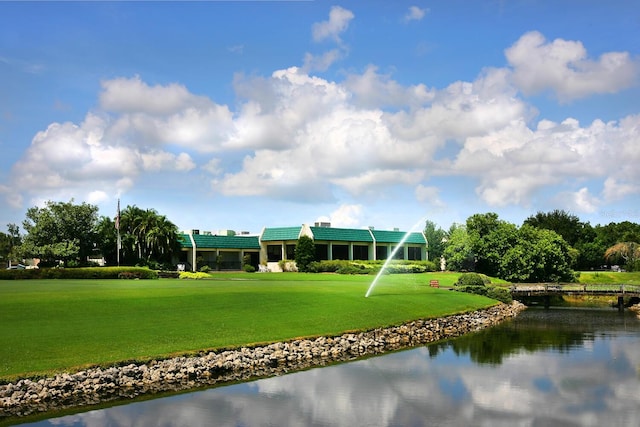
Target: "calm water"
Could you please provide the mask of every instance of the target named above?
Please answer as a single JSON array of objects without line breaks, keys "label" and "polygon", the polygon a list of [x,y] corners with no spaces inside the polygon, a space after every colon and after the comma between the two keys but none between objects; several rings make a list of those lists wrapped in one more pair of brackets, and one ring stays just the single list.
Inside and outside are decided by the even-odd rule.
[{"label": "calm water", "polygon": [[529,309],[515,320],[484,332],[456,340],[379,357],[262,380],[78,414],[31,424],[39,426],[356,426],[640,426],[640,321],[631,313],[621,314],[614,310]]}]

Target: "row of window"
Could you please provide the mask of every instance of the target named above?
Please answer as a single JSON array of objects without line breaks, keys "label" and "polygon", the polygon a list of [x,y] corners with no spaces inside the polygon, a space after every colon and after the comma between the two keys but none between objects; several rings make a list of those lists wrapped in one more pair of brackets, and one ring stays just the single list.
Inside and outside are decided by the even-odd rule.
[{"label": "row of window", "polygon": [[[349,260],[349,245],[332,244],[331,249],[331,259],[336,260]],[[276,262],[282,260],[282,245],[267,245],[267,258],[269,262]],[[352,250],[353,260],[369,260],[369,247],[365,245],[353,245]],[[329,260],[329,244],[316,244],[316,260]],[[418,247],[407,247],[407,260],[422,260],[422,248]],[[387,259],[390,253],[392,253],[394,248],[385,246],[376,246],[376,259],[381,260]],[[295,245],[291,244],[287,244],[285,248],[286,259],[291,260],[295,259]],[[404,259],[404,250],[398,250],[394,255],[394,259]]]}]

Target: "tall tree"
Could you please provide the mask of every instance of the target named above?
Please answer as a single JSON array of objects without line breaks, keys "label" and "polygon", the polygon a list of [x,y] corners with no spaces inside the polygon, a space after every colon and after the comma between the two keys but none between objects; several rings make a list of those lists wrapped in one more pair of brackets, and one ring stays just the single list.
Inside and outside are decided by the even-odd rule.
[{"label": "tall tree", "polygon": [[424,232],[425,236],[427,240],[428,248],[428,256],[429,260],[434,260],[438,262],[443,254],[444,250],[447,233],[441,228],[437,226],[435,222],[427,220],[425,225]]},{"label": "tall tree", "polygon": [[154,209],[143,209],[135,206],[127,206],[120,214],[120,229],[122,241],[122,254],[124,263],[131,264],[157,262],[168,262],[175,251],[179,250],[178,231],[177,227],[163,215],[159,215]]},{"label": "tall tree", "polygon": [[27,233],[22,243],[16,250],[25,258],[40,258],[43,265],[63,261],[66,265],[71,261],[84,265],[93,252],[95,240],[95,229],[98,219],[98,207],[86,203],[74,204],[73,199],[69,202],[59,202],[47,201],[44,208],[34,207],[27,209],[26,219],[23,223],[23,227]]},{"label": "tall tree", "polygon": [[584,236],[586,224],[580,221],[577,216],[563,210],[556,209],[546,213],[538,211],[535,216],[528,217],[523,223],[538,228],[552,230],[559,234],[571,246],[575,247],[578,242],[585,241],[589,238]]},{"label": "tall tree", "polygon": [[14,224],[7,224],[7,233],[0,232],[0,263],[4,264],[15,259],[14,248],[20,245],[22,240],[18,226]]},{"label": "tall tree", "polygon": [[485,214],[477,214],[470,216],[467,220],[467,231],[469,234],[471,249],[476,258],[476,271],[490,276],[499,277],[502,259],[507,250],[514,246],[517,241],[517,228],[515,225],[499,219],[497,213],[487,213]]},{"label": "tall tree", "polygon": [[527,282],[536,281],[568,281],[573,279],[573,272],[570,267],[576,256],[575,252],[559,234],[551,230],[537,228],[526,224],[519,228],[515,225],[499,219],[495,213],[473,215],[467,219],[467,229],[471,249],[476,259],[476,271],[506,280]]},{"label": "tall tree", "polygon": [[310,264],[315,260],[315,245],[313,241],[310,237],[303,235],[299,239],[295,248],[295,253],[294,257],[298,271],[303,272],[307,272]]},{"label": "tall tree", "polygon": [[505,252],[500,264],[499,277],[505,280],[516,282],[545,282],[574,281],[574,274],[570,267],[572,260],[572,249],[562,237],[554,231],[545,229],[539,229],[525,224],[516,232],[517,242]]},{"label": "tall tree", "polygon": [[172,253],[180,248],[178,240],[178,231],[176,226],[163,215],[156,214],[153,218],[152,224],[147,233],[146,240],[146,254],[148,262],[153,259],[159,262],[169,261]]},{"label": "tall tree", "polygon": [[105,216],[101,216],[96,227],[96,244],[100,254],[103,256],[107,264],[112,266],[117,264],[117,231],[115,227],[115,222],[109,217]]},{"label": "tall tree", "polygon": [[443,254],[446,261],[446,269],[454,271],[469,271],[474,269],[475,259],[472,251],[470,239],[465,225],[453,224],[449,231]]}]

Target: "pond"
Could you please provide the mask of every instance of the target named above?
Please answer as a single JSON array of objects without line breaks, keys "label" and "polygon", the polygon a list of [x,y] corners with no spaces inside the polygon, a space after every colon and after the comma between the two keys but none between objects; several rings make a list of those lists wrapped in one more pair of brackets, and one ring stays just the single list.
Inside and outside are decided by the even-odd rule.
[{"label": "pond", "polygon": [[607,309],[528,309],[515,319],[490,329],[454,340],[342,364],[265,379],[81,413],[28,424],[34,426],[363,426],[640,426],[640,321],[633,313]]}]

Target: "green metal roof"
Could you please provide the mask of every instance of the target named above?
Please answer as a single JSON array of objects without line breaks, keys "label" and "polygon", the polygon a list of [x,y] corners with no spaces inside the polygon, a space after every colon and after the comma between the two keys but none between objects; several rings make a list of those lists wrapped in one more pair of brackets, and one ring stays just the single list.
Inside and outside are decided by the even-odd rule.
[{"label": "green metal roof", "polygon": [[[234,236],[208,235],[199,234],[193,236],[197,248],[222,249],[252,249],[259,250],[260,248],[259,241],[257,236]],[[183,234],[181,237],[181,244],[183,248],[191,248],[191,242],[188,234]]]},{"label": "green metal roof", "polygon": [[310,227],[315,241],[334,241],[357,242],[373,243],[373,239],[368,229],[350,229],[342,228],[320,227]]},{"label": "green metal roof", "polygon": [[299,238],[301,229],[301,225],[296,227],[287,227],[269,228],[265,228],[265,229],[261,237],[261,241],[297,241]]},{"label": "green metal roof", "polygon": [[[372,231],[374,236],[377,243],[398,243],[404,238],[407,233],[402,231],[372,230]],[[410,244],[416,244],[425,245],[427,244],[426,240],[422,234],[418,232],[410,233],[405,242],[405,243]]]}]

